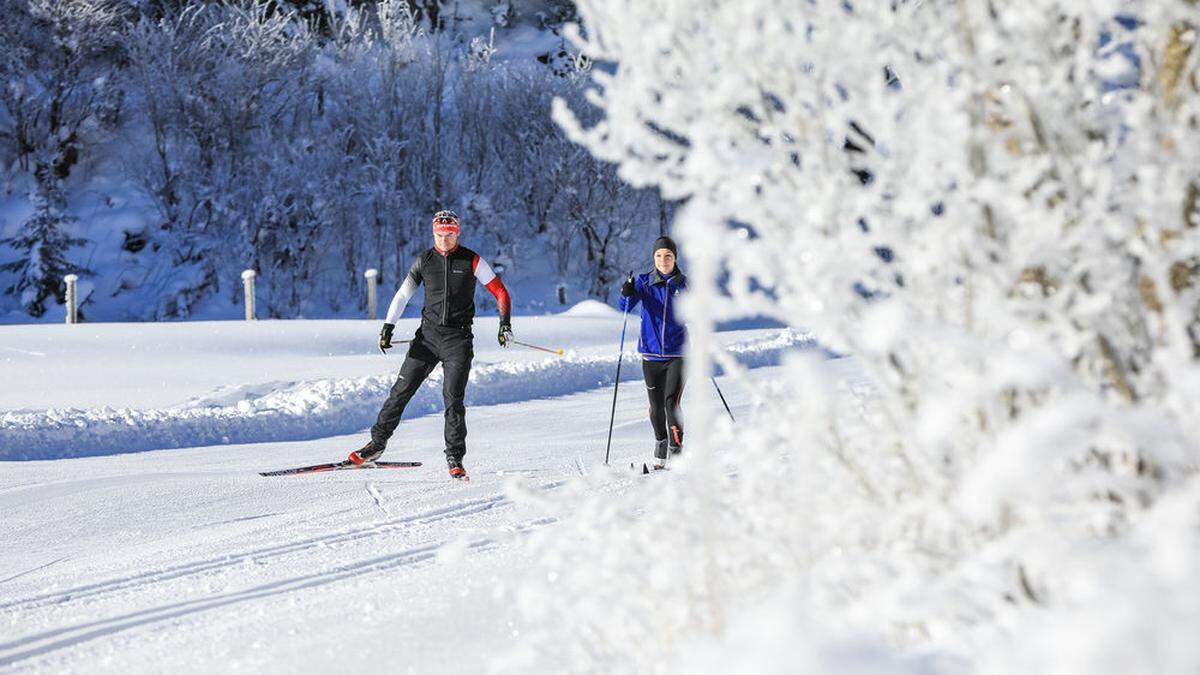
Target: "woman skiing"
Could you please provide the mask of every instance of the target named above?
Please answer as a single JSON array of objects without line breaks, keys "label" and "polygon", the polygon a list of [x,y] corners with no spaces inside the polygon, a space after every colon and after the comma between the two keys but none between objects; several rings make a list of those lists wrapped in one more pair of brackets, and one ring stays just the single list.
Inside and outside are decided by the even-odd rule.
[{"label": "woman skiing", "polygon": [[683,389],[683,353],[687,330],[677,319],[675,313],[676,296],[686,288],[686,276],[678,269],[676,243],[666,236],[655,239],[652,250],[654,271],[634,277],[632,273],[621,287],[623,311],[630,312],[641,302],[641,333],[638,346],[650,403],[650,420],[655,436],[654,469],[664,468],[668,457],[682,451],[683,426],[679,416],[679,405]]}]

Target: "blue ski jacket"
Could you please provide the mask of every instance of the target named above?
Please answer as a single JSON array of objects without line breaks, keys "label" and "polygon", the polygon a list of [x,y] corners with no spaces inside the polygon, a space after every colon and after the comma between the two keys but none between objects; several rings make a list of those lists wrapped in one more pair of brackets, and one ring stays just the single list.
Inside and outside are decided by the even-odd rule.
[{"label": "blue ski jacket", "polygon": [[641,319],[641,332],[638,349],[643,358],[651,360],[663,360],[682,356],[686,339],[686,328],[677,320],[674,310],[676,298],[687,286],[686,277],[677,268],[671,276],[666,277],[656,270],[652,272],[639,275],[635,278],[634,293],[631,297],[622,298],[622,311],[631,312],[640,302],[642,306]]}]

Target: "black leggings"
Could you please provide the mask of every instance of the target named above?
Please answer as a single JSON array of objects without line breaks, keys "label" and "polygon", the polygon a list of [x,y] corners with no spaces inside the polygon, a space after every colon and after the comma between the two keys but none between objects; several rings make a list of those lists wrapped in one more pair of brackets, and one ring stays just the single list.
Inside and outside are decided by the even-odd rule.
[{"label": "black leggings", "polygon": [[682,444],[683,426],[679,416],[679,406],[684,385],[683,371],[684,366],[682,357],[663,361],[643,360],[642,367],[650,404],[650,419],[657,441],[667,440],[670,447],[677,447]]},{"label": "black leggings", "polygon": [[423,323],[414,336],[397,379],[380,411],[376,422],[370,432],[376,447],[383,448],[396,429],[407,404],[439,361],[443,366],[443,394],[445,409],[444,440],[446,457],[461,460],[466,452],[465,438],[467,434],[464,399],[473,356],[473,335],[469,329],[437,326]]}]

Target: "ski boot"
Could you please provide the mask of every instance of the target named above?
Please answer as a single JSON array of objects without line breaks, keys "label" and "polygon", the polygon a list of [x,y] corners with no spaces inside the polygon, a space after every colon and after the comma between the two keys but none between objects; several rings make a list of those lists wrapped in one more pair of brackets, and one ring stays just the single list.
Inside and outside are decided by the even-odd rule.
[{"label": "ski boot", "polygon": [[447,459],[450,476],[455,479],[465,481],[470,481],[469,477],[464,467],[460,458],[448,457]]},{"label": "ski boot", "polygon": [[350,453],[348,460],[352,464],[360,466],[373,462],[382,455],[384,448],[376,443],[372,440],[358,450]]},{"label": "ski boot", "polygon": [[656,441],[654,453],[654,458],[652,467],[655,470],[665,469],[668,455],[668,441],[666,439]]}]

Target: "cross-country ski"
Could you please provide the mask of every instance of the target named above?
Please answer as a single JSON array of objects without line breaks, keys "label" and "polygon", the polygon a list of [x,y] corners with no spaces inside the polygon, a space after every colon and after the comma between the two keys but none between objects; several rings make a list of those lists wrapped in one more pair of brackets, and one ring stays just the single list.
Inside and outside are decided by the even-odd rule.
[{"label": "cross-country ski", "polygon": [[355,463],[347,460],[339,462],[320,464],[262,472],[258,475],[267,476],[275,476],[294,475],[332,471],[378,469],[390,469],[413,468],[422,466],[422,462],[414,462],[374,461],[366,463]]}]

